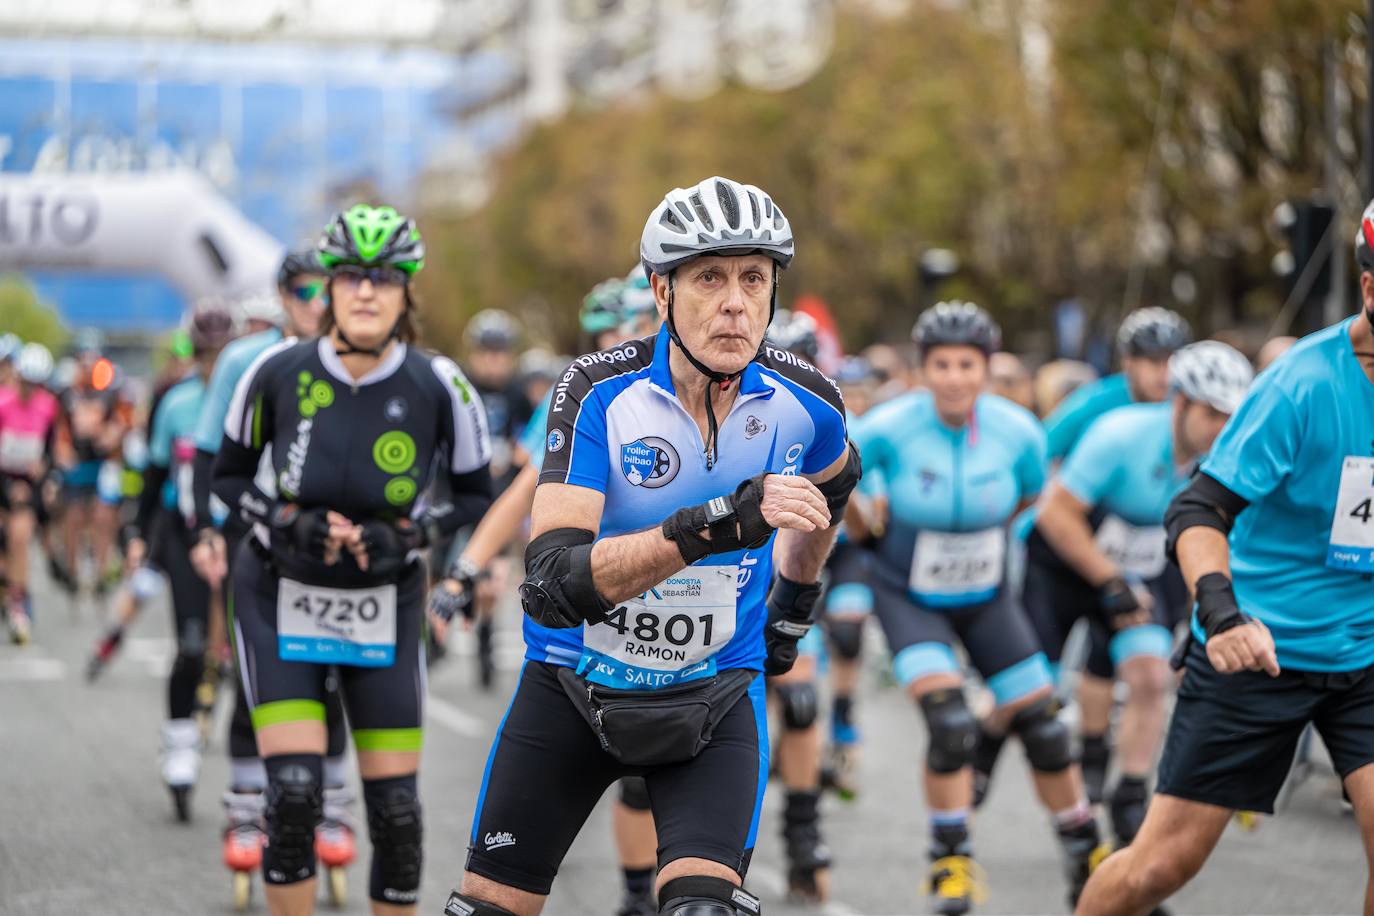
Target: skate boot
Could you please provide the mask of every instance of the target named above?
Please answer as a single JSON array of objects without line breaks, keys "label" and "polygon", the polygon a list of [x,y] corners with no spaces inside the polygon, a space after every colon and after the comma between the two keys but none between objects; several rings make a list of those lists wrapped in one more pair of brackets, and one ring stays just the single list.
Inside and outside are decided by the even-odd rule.
[{"label": "skate boot", "polygon": [[224,794],[223,801],[227,818],[227,826],[224,833],[223,862],[232,872],[233,905],[236,911],[246,910],[251,897],[252,875],[261,868],[262,849],[267,840],[263,820],[264,801],[262,791],[237,792],[232,790]]},{"label": "skate boot", "polygon": [[330,900],[333,906],[341,908],[347,904],[347,876],[346,867],[354,861],[356,854],[354,821],[350,808],[354,796],[345,786],[325,788],[323,818],[316,829],[315,848],[317,857],[325,872]]},{"label": "skate boot", "polygon": [[982,870],[969,855],[956,854],[934,859],[931,864],[928,882],[928,892],[933,898],[934,911],[941,916],[963,916],[971,911],[974,904],[982,902],[985,898],[985,880]]},{"label": "skate boot", "polygon": [[190,794],[195,785],[200,763],[200,733],[194,719],[176,719],[165,722],[162,729],[161,771],[163,780],[171,792],[178,822],[190,821]]},{"label": "skate boot", "polygon": [[841,800],[848,802],[856,799],[859,791],[858,774],[860,750],[857,742],[840,743],[836,742],[828,749],[822,768],[821,780],[823,788],[834,791]]},{"label": "skate boot", "polygon": [[1059,827],[1058,834],[1064,859],[1069,890],[1068,899],[1070,909],[1074,909],[1090,875],[1111,852],[1110,846],[1102,842],[1096,819],[1089,818],[1081,824],[1071,827]]},{"label": "skate boot", "polygon": [[71,597],[75,597],[80,589],[72,572],[53,554],[48,555],[48,570],[50,578]]},{"label": "skate boot", "polygon": [[819,791],[788,791],[782,832],[785,843],[788,866],[788,900],[800,904],[824,902],[828,898],[831,855],[821,835],[819,824]]},{"label": "skate boot", "polygon": [[1133,841],[1144,820],[1148,801],[1149,793],[1144,779],[1122,776],[1110,798],[1109,811],[1113,829],[1119,848],[1123,848]]},{"label": "skate boot", "polygon": [[483,690],[490,690],[494,684],[496,671],[494,657],[494,625],[490,619],[479,619],[476,629],[477,637],[477,657],[479,672],[479,683]]},{"label": "skate boot", "polygon": [[28,643],[31,637],[31,617],[27,597],[17,599],[10,599],[7,603],[7,618],[12,642],[18,645],[24,645]]},{"label": "skate boot", "polygon": [[86,666],[85,673],[87,682],[92,683],[96,680],[116,654],[123,637],[123,627],[114,627],[100,640]]}]

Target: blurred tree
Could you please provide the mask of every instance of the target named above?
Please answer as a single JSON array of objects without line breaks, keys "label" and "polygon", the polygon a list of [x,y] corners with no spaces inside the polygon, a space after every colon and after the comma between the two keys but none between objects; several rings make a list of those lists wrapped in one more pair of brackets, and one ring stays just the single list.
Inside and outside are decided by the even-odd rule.
[{"label": "blurred tree", "polygon": [[853,9],[840,18],[832,57],[819,75],[797,89],[772,95],[732,86],[696,103],[657,97],[574,114],[534,130],[497,165],[495,193],[484,208],[466,219],[427,213],[423,227],[432,252],[420,281],[431,338],[454,344],[467,316],[481,307],[508,307],[523,319],[532,336],[569,348],[576,339],[576,305],[592,285],[633,265],[643,220],[665,191],[717,173],[760,185],[784,208],[798,235],[798,256],[781,287],[784,299],[812,291],[832,304],[850,344],[905,335],[916,315],[919,256],[930,247],[952,248],[965,266],[940,292],[977,299],[998,314],[1014,347],[1043,347],[1052,303],[1076,295],[1105,324],[1131,304],[1181,304],[1207,329],[1276,310],[1282,291],[1267,267],[1279,239],[1268,223],[1276,203],[1322,185],[1322,49],[1335,47],[1347,99],[1339,157],[1345,210],[1358,212],[1356,127],[1362,109],[1364,39],[1360,0],[1138,0],[1043,0],[1037,21],[1015,0],[972,0],[963,6],[918,1],[904,17],[889,20]]},{"label": "blurred tree", "polygon": [[18,275],[0,276],[0,333],[14,333],[26,342],[41,342],[56,354],[66,343],[69,335],[55,310],[38,299],[33,289]]}]

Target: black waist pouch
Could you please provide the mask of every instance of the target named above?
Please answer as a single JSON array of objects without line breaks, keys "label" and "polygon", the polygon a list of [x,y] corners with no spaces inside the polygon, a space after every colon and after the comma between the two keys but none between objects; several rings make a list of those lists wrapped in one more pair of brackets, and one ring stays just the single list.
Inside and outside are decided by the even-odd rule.
[{"label": "black waist pouch", "polygon": [[634,690],[614,689],[590,683],[570,667],[558,666],[560,685],[596,735],[603,749],[622,763],[633,766],[659,766],[684,762],[693,758],[709,743],[714,728],[747,692],[758,671],[734,668],[711,677],[657,690]]}]

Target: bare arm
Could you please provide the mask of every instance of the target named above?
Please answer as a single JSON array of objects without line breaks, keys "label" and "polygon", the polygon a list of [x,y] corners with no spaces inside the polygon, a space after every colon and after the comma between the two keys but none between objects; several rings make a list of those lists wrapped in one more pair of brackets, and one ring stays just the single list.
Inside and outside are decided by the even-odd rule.
[{"label": "bare arm", "polygon": [[1176,550],[1179,567],[1191,593],[1199,578],[1210,573],[1221,573],[1230,579],[1229,552],[1229,543],[1226,535],[1215,529],[1203,526],[1187,528],[1179,536]]},{"label": "bare arm", "polygon": [[[656,525],[648,530],[602,539],[596,542],[591,555],[594,587],[607,602],[616,603],[640,594],[685,567],[682,556],[675,542],[666,539]],[[546,483],[536,488],[532,510],[532,536],[536,537],[548,531],[560,528],[575,528],[598,532],[604,503],[604,495],[590,488],[558,483]]]},{"label": "bare arm", "polygon": [[1055,481],[1050,483],[1040,500],[1037,512],[1037,528],[1059,557],[1092,586],[1100,586],[1121,574],[1119,568],[1097,547],[1088,518],[1090,508],[1059,483]]}]

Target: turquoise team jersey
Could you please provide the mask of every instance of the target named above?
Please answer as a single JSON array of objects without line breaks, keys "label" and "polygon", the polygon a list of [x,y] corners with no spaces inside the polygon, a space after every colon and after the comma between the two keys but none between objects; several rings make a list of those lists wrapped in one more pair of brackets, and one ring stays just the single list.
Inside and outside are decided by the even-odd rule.
[{"label": "turquoise team jersey", "polygon": [[1172,405],[1167,402],[1130,405],[1112,410],[1092,424],[1073,449],[1059,471],[1059,482],[1073,495],[1088,506],[1117,516],[1132,526],[1160,526],[1171,498],[1187,483],[1188,475],[1179,471],[1174,462],[1172,435]]},{"label": "turquoise team jersey", "polygon": [[1045,420],[1045,429],[1048,441],[1048,452],[1050,460],[1061,460],[1071,452],[1078,441],[1096,419],[1111,410],[1133,403],[1127,380],[1123,374],[1116,374],[1082,386],[1070,394]]},{"label": "turquoise team jersey", "polygon": [[283,333],[275,327],[267,330],[232,341],[220,353],[207,386],[203,408],[195,429],[194,442],[196,448],[213,454],[218,452],[224,432],[224,424],[235,388],[256,358],[269,347],[283,339]]},{"label": "turquoise team jersey", "polygon": [[191,484],[192,463],[196,446],[195,435],[206,391],[205,383],[197,376],[190,376],[172,387],[161,400],[153,419],[148,447],[148,461],[153,465],[169,469],[169,475],[163,489],[162,499],[165,509],[181,514],[189,523],[194,517],[194,505]]},{"label": "turquoise team jersey", "polygon": [[[1201,470],[1251,503],[1238,517],[1230,537],[1232,578],[1241,609],[1262,621],[1271,630],[1282,667],[1325,672],[1358,670],[1374,664],[1374,587],[1368,574],[1327,567],[1328,547],[1345,458],[1374,456],[1374,387],[1354,354],[1348,335],[1353,318],[1304,338],[1259,376],[1244,403],[1222,432]],[[1194,618],[1194,636],[1205,638]]]},{"label": "turquoise team jersey", "polygon": [[[1046,441],[1041,425],[1030,412],[1001,397],[984,393],[976,400],[972,422],[957,430],[944,425],[936,413],[933,396],[927,391],[908,393],[870,410],[851,428],[851,437],[860,449],[864,468],[862,491],[870,495],[886,494],[889,505],[888,529],[876,547],[880,572],[905,578],[914,597],[924,605],[935,607],[961,607],[987,600],[1001,587],[1004,572],[1005,526],[1020,502],[1036,497],[1044,485],[1046,474]],[[988,561],[982,570],[993,575],[981,577],[960,566],[959,557],[970,558],[976,555]],[[952,534],[990,533],[988,538],[921,540],[929,532]],[[926,585],[920,585],[921,567],[932,551],[942,554],[941,568],[925,570]],[[962,577],[967,588],[955,586]]]},{"label": "turquoise team jersey", "polygon": [[520,445],[528,454],[530,464],[537,470],[542,469],[545,448],[546,430],[549,411],[554,392],[552,388],[535,410],[520,439]]}]

